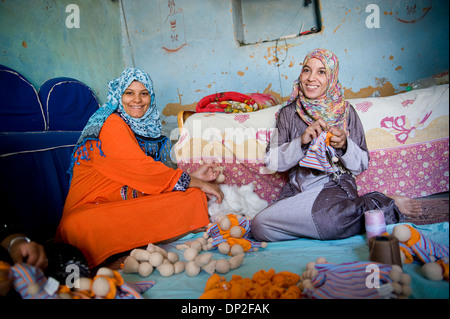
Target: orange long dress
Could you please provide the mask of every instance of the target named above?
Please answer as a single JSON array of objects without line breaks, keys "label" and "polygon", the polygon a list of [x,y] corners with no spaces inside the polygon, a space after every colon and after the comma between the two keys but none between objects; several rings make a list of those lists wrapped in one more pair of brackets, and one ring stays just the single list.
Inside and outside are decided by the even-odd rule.
[{"label": "orange long dress", "polygon": [[118,115],[112,114],[104,123],[99,136],[101,147],[105,156],[101,156],[95,144],[90,149],[90,141],[86,142],[90,160],[79,160],[74,166],[73,177],[64,208],[63,215],[57,230],[56,239],[71,244],[82,251],[91,267],[96,266],[112,255],[138,247],[175,237],[205,226],[209,223],[206,194],[197,188],[189,188],[185,191],[172,191],[182,173],[181,169],[174,169],[154,160],[143,152],[130,128]]}]

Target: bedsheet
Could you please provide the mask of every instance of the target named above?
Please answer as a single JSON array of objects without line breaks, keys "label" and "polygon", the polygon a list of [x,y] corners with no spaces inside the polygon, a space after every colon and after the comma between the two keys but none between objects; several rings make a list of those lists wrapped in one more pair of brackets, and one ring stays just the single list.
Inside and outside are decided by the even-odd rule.
[{"label": "bedsheet", "polygon": [[[445,84],[384,97],[373,97],[348,100],[356,109],[366,133],[366,140],[370,155],[369,169],[356,177],[359,196],[374,191],[386,194],[394,194],[412,197],[422,197],[449,191],[449,85]],[[255,192],[263,199],[270,203],[278,197],[281,189],[287,181],[286,174],[272,173],[265,168],[264,159],[266,148],[274,132],[278,112],[282,105],[278,105],[254,112],[230,114],[220,113],[196,113],[186,119],[180,127],[180,137],[173,149],[178,167],[189,173],[198,168],[199,162],[213,161],[224,165],[225,184],[243,185],[251,182],[255,183]]]},{"label": "bedsheet", "polygon": [[[346,239],[322,241],[303,238],[289,241],[269,243],[268,247],[255,252],[246,253],[243,264],[238,268],[222,275],[227,281],[231,279],[233,274],[239,275],[243,277],[251,278],[254,273],[262,269],[266,270],[273,269],[277,272],[288,271],[301,275],[306,269],[306,264],[322,256],[326,258],[328,262],[337,264],[354,261],[369,261],[369,249],[367,243],[367,238],[365,234],[361,234]],[[155,269],[149,277],[143,278],[136,274],[122,274],[125,282],[136,282],[144,280],[153,280],[157,283],[149,290],[142,295],[146,298],[151,299],[198,299],[204,291],[205,285],[210,275],[202,270],[196,277],[190,277],[184,272],[168,277],[163,277]],[[420,273],[420,264],[407,264],[403,267],[405,272],[412,276],[412,299],[449,299],[449,283],[445,280],[437,282],[426,279]],[[444,245],[449,245],[449,222],[428,225],[416,225],[408,223],[430,239]],[[176,249],[176,245],[192,240],[203,234],[199,233],[188,235],[172,243],[160,246],[169,251],[175,251],[183,261],[183,251]],[[216,251],[208,251],[213,253],[213,259],[228,258]],[[395,225],[388,225],[387,230],[390,234]]]}]

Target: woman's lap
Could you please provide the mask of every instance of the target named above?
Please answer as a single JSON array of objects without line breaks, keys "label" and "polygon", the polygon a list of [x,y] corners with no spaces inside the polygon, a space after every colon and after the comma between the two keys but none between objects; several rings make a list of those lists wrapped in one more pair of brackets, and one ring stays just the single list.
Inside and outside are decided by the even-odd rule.
[{"label": "woman's lap", "polygon": [[85,205],[65,213],[61,221],[58,231],[60,239],[77,247],[85,254],[90,266],[95,266],[110,256],[136,247],[169,239],[204,226],[208,224],[207,202],[205,194],[197,189],[191,188],[183,192],[172,192],[153,195],[148,195],[138,198],[110,203]]}]

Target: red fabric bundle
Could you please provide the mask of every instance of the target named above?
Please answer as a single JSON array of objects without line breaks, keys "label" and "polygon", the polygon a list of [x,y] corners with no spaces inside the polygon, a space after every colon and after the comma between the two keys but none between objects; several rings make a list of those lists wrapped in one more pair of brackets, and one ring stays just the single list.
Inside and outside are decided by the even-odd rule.
[{"label": "red fabric bundle", "polygon": [[224,112],[224,108],[228,105],[226,104],[221,104],[217,102],[232,101],[244,103],[248,105],[253,105],[258,103],[248,95],[236,92],[230,91],[228,92],[222,92],[206,96],[200,100],[197,104],[196,108],[196,112]]}]

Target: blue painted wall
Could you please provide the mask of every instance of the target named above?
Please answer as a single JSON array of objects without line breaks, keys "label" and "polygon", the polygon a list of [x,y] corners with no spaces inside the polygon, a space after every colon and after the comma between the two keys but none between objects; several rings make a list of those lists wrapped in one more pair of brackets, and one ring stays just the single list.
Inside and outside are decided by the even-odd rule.
[{"label": "blue painted wall", "polygon": [[[307,52],[317,47],[328,48],[338,55],[341,65],[340,79],[348,98],[368,96],[377,91],[382,95],[392,94],[406,89],[407,83],[448,70],[449,57],[448,0],[427,1],[413,0],[392,1],[388,0],[321,0],[322,32],[283,41],[240,46],[235,37],[235,27],[233,17],[234,1],[188,0],[124,0],[125,13],[135,65],[144,69],[151,74],[154,81],[158,104],[169,127],[174,125],[177,111],[187,109],[194,109],[196,102],[206,95],[221,91],[266,92],[276,95],[282,101],[290,95],[293,82],[300,72],[300,65]],[[365,9],[371,4],[376,4],[379,11],[379,27],[368,28],[365,21],[374,22],[371,18],[375,11]],[[124,59],[127,67],[133,64],[126,34],[124,33]],[[286,18],[279,23],[290,23]]]},{"label": "blue painted wall", "polygon": [[[21,73],[38,89],[45,80],[56,77],[71,77],[79,80],[91,87],[101,101],[106,101],[107,87],[106,82],[116,76],[123,68],[122,46],[119,1],[102,0],[1,0],[0,5],[0,63],[9,67]],[[71,4],[77,4],[79,11],[79,28],[68,28],[76,22],[70,15],[75,11],[65,9]]]},{"label": "blue painted wall", "polygon": [[[337,54],[341,63],[340,79],[348,98],[368,96],[377,91],[382,95],[403,91],[410,82],[449,70],[449,2],[445,0],[324,0],[320,1],[323,30],[318,33],[290,39],[242,46],[236,40],[236,3],[247,0],[123,0],[124,17],[120,0],[1,0],[0,5],[0,62],[21,72],[37,87],[46,79],[58,76],[68,76],[77,78],[92,87],[102,103],[106,101],[107,81],[115,77],[126,67],[135,65],[150,73],[154,82],[158,107],[163,115],[166,130],[170,131],[176,124],[176,115],[179,110],[195,109],[196,102],[206,95],[222,91],[257,92],[271,93],[284,101],[290,94],[293,81],[299,74],[302,60],[307,52],[316,47],[328,48]],[[80,10],[80,28],[68,29],[64,23],[68,14],[64,11],[69,4],[77,4]],[[366,20],[374,12],[365,10],[374,3],[379,10],[379,28],[367,28]],[[288,19],[279,22],[288,24]],[[263,2],[274,0],[257,0]]]}]

